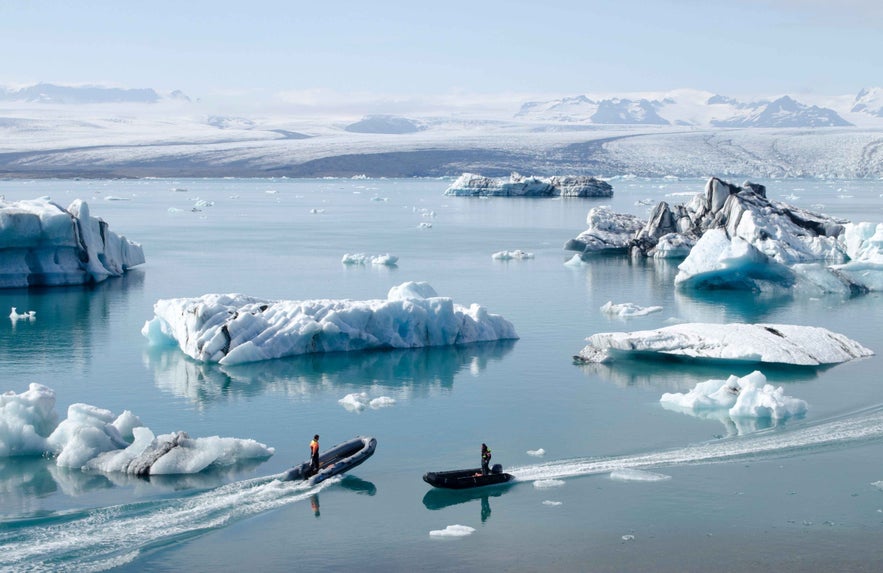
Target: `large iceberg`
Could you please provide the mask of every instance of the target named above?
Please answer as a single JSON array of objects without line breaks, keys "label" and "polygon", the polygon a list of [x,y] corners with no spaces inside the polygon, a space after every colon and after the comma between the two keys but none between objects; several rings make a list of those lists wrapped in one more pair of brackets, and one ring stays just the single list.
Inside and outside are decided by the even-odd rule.
[{"label": "large iceberg", "polygon": [[192,438],[180,431],[157,436],[128,410],[117,416],[108,410],[80,403],[69,405],[67,418],[59,423],[55,407],[55,391],[43,385],[31,383],[27,391],[19,394],[10,391],[0,395],[0,457],[52,455],[59,467],[140,475],[170,475],[198,473],[211,467],[229,467],[247,460],[266,459],[273,455],[274,449],[251,439],[218,437]]},{"label": "large iceberg", "polygon": [[740,187],[712,177],[707,183],[704,191],[685,204],[672,206],[665,202],[658,203],[647,221],[598,209],[589,212],[587,230],[565,244],[565,249],[576,251],[584,261],[596,253],[623,252],[657,258],[684,258],[674,283],[681,288],[728,288],[761,291],[791,289],[814,294],[832,292],[849,294],[880,290],[883,284],[883,224],[853,223],[810,212],[784,203],[768,200],[765,186],[746,182]]},{"label": "large iceberg", "polygon": [[178,345],[185,354],[199,361],[232,364],[258,361],[311,353],[439,346],[518,338],[513,325],[499,315],[488,313],[484,307],[474,304],[467,308],[437,294],[428,283],[408,282],[391,288],[386,300],[351,301],[347,300],[268,301],[237,294],[207,294],[200,297],[158,300],[154,306],[155,317],[145,323],[141,333],[154,345]]},{"label": "large iceberg", "polygon": [[508,179],[487,177],[470,173],[464,173],[446,189],[445,195],[462,196],[528,197],[610,197],[614,194],[612,187],[609,183],[591,176],[557,176],[547,177],[525,176],[513,172]]},{"label": "large iceberg", "polygon": [[694,360],[718,360],[751,363],[771,363],[802,366],[819,366],[835,364],[861,357],[871,356],[874,352],[845,336],[820,327],[776,324],[731,324],[683,323],[649,331],[597,333],[587,339],[588,344],[573,358],[578,362],[594,363],[611,361],[620,358],[676,358]]},{"label": "large iceberg", "polygon": [[92,217],[87,203],[79,199],[72,202],[66,209],[46,198],[13,202],[7,202],[0,198],[0,288],[97,283],[111,276],[119,276],[132,267],[146,262],[140,245],[110,231],[106,222],[99,218]]}]

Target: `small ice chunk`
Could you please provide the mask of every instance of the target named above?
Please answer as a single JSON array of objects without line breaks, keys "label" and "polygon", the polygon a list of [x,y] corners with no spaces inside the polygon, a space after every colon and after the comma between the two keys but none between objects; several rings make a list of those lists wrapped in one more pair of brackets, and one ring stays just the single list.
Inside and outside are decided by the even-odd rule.
[{"label": "small ice chunk", "polygon": [[540,448],[536,450],[528,450],[526,453],[531,456],[540,457],[544,456],[546,452],[543,448]]},{"label": "small ice chunk", "polygon": [[428,534],[432,537],[462,537],[470,535],[476,530],[471,527],[457,524],[448,526],[442,530],[433,530]]}]

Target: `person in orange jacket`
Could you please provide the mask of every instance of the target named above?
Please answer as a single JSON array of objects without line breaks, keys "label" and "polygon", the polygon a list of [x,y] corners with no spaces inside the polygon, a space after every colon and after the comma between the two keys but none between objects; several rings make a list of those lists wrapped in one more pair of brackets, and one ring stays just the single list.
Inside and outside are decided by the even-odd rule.
[{"label": "person in orange jacket", "polygon": [[311,458],[310,471],[310,475],[313,475],[318,472],[319,468],[319,435],[315,434],[313,439],[310,443],[310,454]]}]

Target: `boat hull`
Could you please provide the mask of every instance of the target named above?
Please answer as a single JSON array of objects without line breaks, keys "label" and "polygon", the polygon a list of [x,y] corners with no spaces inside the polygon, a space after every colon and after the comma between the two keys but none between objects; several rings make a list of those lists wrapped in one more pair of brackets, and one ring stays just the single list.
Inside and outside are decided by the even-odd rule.
[{"label": "boat hull", "polygon": [[503,473],[501,467],[495,466],[493,471],[483,476],[480,469],[473,469],[457,470],[437,472],[428,472],[423,476],[423,480],[434,487],[446,489],[468,489],[502,484],[510,481],[514,478],[511,474]]},{"label": "boat hull", "polygon": [[336,445],[322,453],[319,458],[319,471],[314,474],[310,474],[310,460],[288,470],[280,479],[284,481],[309,480],[313,484],[317,484],[332,476],[347,472],[364,462],[374,453],[376,446],[376,439],[372,437],[360,436]]}]

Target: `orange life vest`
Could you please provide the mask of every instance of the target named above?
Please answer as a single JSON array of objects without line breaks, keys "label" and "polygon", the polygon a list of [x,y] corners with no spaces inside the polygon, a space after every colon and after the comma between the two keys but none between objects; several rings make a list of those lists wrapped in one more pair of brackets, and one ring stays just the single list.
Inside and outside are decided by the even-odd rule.
[{"label": "orange life vest", "polygon": [[310,444],[310,451],[313,456],[317,455],[319,450],[319,442],[315,440],[312,440]]}]

